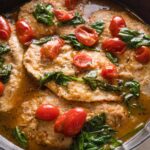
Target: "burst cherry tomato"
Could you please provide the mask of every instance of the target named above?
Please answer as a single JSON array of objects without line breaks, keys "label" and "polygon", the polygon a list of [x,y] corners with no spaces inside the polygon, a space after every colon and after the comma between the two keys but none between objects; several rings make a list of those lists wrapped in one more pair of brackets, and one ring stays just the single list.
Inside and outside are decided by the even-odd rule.
[{"label": "burst cherry tomato", "polygon": [[121,54],[125,51],[126,47],[126,45],[123,41],[118,38],[110,38],[105,40],[104,40],[102,44],[102,48],[107,51],[113,53],[117,54]]},{"label": "burst cherry tomato", "polygon": [[56,58],[59,54],[61,50],[61,46],[62,48],[64,44],[64,41],[63,40],[59,38],[57,38],[53,39],[53,40],[48,42],[42,46],[41,51],[41,53],[42,57],[46,57],[47,58],[52,59]]},{"label": "burst cherry tomato", "polygon": [[87,46],[92,46],[98,42],[98,34],[95,29],[93,29],[90,27],[83,25],[81,25],[77,27],[75,31],[75,35],[78,41],[83,44]]},{"label": "burst cherry tomato", "polygon": [[3,18],[5,17],[0,16],[0,39],[4,40],[8,40],[10,37],[11,33],[11,29],[8,22]]},{"label": "burst cherry tomato", "polygon": [[36,118],[42,120],[47,121],[51,121],[57,118],[59,114],[59,109],[56,107],[52,105],[48,104],[43,104],[45,105],[42,105],[37,109],[36,114]]},{"label": "burst cherry tomato", "polygon": [[56,132],[62,133],[66,136],[73,136],[79,133],[81,130],[86,120],[86,118],[87,114],[83,108],[76,108],[72,109],[65,113],[65,114],[61,116],[56,120],[55,125],[54,127]]},{"label": "burst cherry tomato", "polygon": [[86,69],[91,66],[90,65],[92,62],[92,58],[88,55],[84,53],[78,53],[80,54],[75,55],[73,59],[73,64],[77,67],[78,67],[82,69]]},{"label": "burst cherry tomato", "polygon": [[23,19],[22,19],[18,21],[17,21],[16,25],[16,29],[17,33],[19,39],[22,44],[26,44],[30,42],[31,42],[31,41],[34,37],[33,31],[29,24]]},{"label": "burst cherry tomato", "polygon": [[70,11],[60,10],[55,10],[54,12],[56,17],[58,20],[63,22],[66,21],[70,20],[74,18],[74,11]]},{"label": "burst cherry tomato", "polygon": [[1,81],[0,83],[0,96],[2,96],[4,91],[4,85]]},{"label": "burst cherry tomato", "polygon": [[76,7],[78,0],[65,0],[65,5],[67,8],[72,10],[73,9]]},{"label": "burst cherry tomato", "polygon": [[126,24],[124,19],[120,16],[114,16],[111,21],[109,28],[112,35],[112,36],[117,37],[118,37],[118,35],[120,31],[121,28],[126,27]]},{"label": "burst cherry tomato", "polygon": [[135,59],[139,62],[145,64],[149,62],[150,60],[150,48],[146,47],[147,46],[143,46],[138,48],[137,47],[136,52]]},{"label": "burst cherry tomato", "polygon": [[101,72],[101,76],[106,79],[113,79],[118,77],[118,73],[116,67],[113,65],[107,65],[103,67]]}]

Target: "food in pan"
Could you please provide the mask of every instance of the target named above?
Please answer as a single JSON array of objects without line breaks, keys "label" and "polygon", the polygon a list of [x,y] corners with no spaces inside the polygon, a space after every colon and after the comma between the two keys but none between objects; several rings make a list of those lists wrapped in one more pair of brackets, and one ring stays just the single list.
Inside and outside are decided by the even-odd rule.
[{"label": "food in pan", "polygon": [[62,149],[77,150],[112,150],[119,146],[143,127],[150,117],[149,101],[150,95],[150,78],[149,74],[150,56],[150,44],[149,27],[142,22],[130,13],[112,2],[104,0],[97,1],[95,0],[87,1],[89,0],[33,0],[23,5],[17,12],[10,15],[1,15],[0,18],[0,104],[0,133],[19,146],[25,149],[34,150]]}]

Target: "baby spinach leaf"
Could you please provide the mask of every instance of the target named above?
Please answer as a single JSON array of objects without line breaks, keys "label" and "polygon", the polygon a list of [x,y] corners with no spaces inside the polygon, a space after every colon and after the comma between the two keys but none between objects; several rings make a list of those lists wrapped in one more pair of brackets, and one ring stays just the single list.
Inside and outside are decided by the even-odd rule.
[{"label": "baby spinach leaf", "polygon": [[50,26],[54,24],[53,19],[54,19],[54,15],[52,11],[52,6],[48,4],[37,4],[36,7],[35,12],[34,10],[33,14],[37,21],[46,25]]},{"label": "baby spinach leaf", "polygon": [[46,36],[48,37],[44,37],[42,38],[33,40],[33,42],[32,43],[36,45],[41,45],[46,43],[52,39],[52,37],[50,36]]},{"label": "baby spinach leaf", "polygon": [[77,12],[76,11],[74,18],[68,21],[61,22],[60,21],[59,26],[72,25],[76,26],[77,25],[86,23],[85,22],[85,21],[81,15]]},{"label": "baby spinach leaf", "polygon": [[54,72],[50,73],[46,73],[40,80],[40,85],[42,86],[48,82],[53,81],[57,82],[55,83],[59,85],[65,86],[69,83],[67,82],[74,81],[81,81],[79,82],[83,81],[79,78],[72,76],[65,75],[61,72]]},{"label": "baby spinach leaf", "polygon": [[100,34],[103,32],[104,28],[104,22],[103,21],[100,21],[96,22],[90,26],[93,28]]},{"label": "baby spinach leaf", "polygon": [[117,66],[120,64],[118,64],[119,60],[118,57],[117,57],[111,53],[107,52],[106,53],[105,52],[106,56],[111,62]]},{"label": "baby spinach leaf", "polygon": [[13,135],[17,141],[18,143],[18,145],[19,143],[21,147],[26,148],[27,148],[28,144],[28,140],[26,136],[19,128],[20,127],[15,127],[15,129],[13,131]]},{"label": "baby spinach leaf", "polygon": [[126,43],[127,43],[128,47],[131,48],[136,48],[142,46],[150,46],[150,38],[147,34],[146,36],[145,34],[135,30],[133,30],[126,28],[122,28],[119,33],[120,36],[122,40]]},{"label": "baby spinach leaf", "polygon": [[103,112],[102,114],[98,115],[86,122],[81,132],[74,138],[73,143],[71,147],[71,150],[106,150],[106,146],[107,148],[107,150],[114,150],[114,149],[122,144],[122,142],[114,137],[116,132],[110,126],[106,124],[106,116]]},{"label": "baby spinach leaf", "polygon": [[0,78],[4,84],[5,83],[9,80],[9,78],[11,73],[12,67],[10,64],[8,64],[0,66]]},{"label": "baby spinach leaf", "polygon": [[8,45],[4,44],[0,44],[0,55],[2,55],[10,51],[10,47]]},{"label": "baby spinach leaf", "polygon": [[93,47],[89,47],[84,45],[78,41],[74,34],[70,34],[68,35],[60,36],[70,44],[72,45],[75,50],[79,50],[79,51],[84,49],[92,51],[98,51],[100,50]]}]

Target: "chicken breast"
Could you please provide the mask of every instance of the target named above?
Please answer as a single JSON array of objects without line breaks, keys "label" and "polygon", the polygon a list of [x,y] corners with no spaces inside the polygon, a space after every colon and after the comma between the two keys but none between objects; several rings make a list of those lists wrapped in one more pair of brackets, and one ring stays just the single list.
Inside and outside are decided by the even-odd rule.
[{"label": "chicken breast", "polygon": [[[150,71],[150,62],[147,64],[142,64],[135,60],[135,53],[134,49],[130,49],[128,48],[125,52],[125,53],[119,56],[119,63],[118,70],[121,78],[128,79],[133,79],[139,81],[141,86],[141,93],[145,94],[148,96],[150,96],[150,77],[149,79]],[[105,27],[104,31],[101,36],[100,41],[101,42],[106,38],[112,37],[111,36],[109,29],[110,22],[113,16],[117,16],[119,13],[119,16],[122,16],[126,22],[128,28],[130,29],[139,31],[144,33],[147,35],[149,35],[150,34],[150,30],[149,26],[144,24],[133,15],[132,15],[125,11],[121,9],[115,8],[115,10],[103,10],[97,11],[92,14],[90,18],[90,23],[97,22],[95,21],[103,20],[105,23]]]},{"label": "chicken breast", "polygon": [[93,118],[92,117],[102,113],[106,113],[107,117],[107,121],[111,126],[116,127],[120,126],[127,121],[128,114],[125,108],[118,104],[112,104],[102,103],[104,104],[98,103],[92,103],[92,107],[91,108],[91,104],[87,103],[77,102],[74,103],[66,101],[62,99],[59,99],[53,95],[49,92],[40,91],[38,92],[38,91],[33,93],[28,97],[26,99],[27,101],[23,103],[22,104],[20,108],[17,124],[25,133],[28,137],[30,139],[35,140],[38,144],[47,145],[52,148],[52,147],[58,149],[68,149],[72,142],[72,138],[68,137],[66,137],[62,134],[55,133],[54,130],[54,121],[48,122],[39,120],[35,118],[35,113],[38,107],[42,104],[51,104],[58,107],[60,110],[61,114],[62,114],[72,108],[77,107],[82,107],[87,111],[88,115],[87,119]]},{"label": "chicken breast", "polygon": [[18,101],[17,95],[21,86],[24,72],[22,61],[23,59],[23,53],[24,51],[17,38],[16,35],[14,27],[12,27],[12,33],[10,39],[9,38],[8,44],[10,48],[10,52],[8,52],[5,56],[5,62],[6,64],[10,64],[12,67],[11,73],[10,77],[8,81],[5,85],[4,93],[3,94],[0,98],[0,111],[5,112],[10,110],[15,107]]},{"label": "chicken breast", "polygon": [[[40,51],[41,47],[36,45],[32,44],[29,48],[25,54],[24,59],[24,63],[25,67],[30,74],[32,74],[38,81],[45,73],[52,72],[57,72],[61,71],[62,72],[66,75],[74,75],[78,74],[78,78],[79,77],[85,76],[88,72],[78,73],[78,69],[73,65],[73,57],[80,52],[73,50],[71,46],[69,45],[64,45],[61,50],[61,53],[53,60],[46,60],[42,59]],[[83,83],[72,81],[73,82],[69,82],[67,88],[63,86],[61,86],[53,82],[50,82],[45,85],[51,90],[58,96],[63,98],[67,100],[80,101],[90,102],[99,101],[118,101],[121,99],[118,95],[111,92],[107,92],[103,90],[98,89],[94,91],[91,90],[89,86],[88,86]],[[101,67],[105,64],[111,63],[107,60],[107,59],[103,53],[92,51],[87,51],[85,50],[81,52],[87,54],[93,59],[92,63],[91,68],[95,68],[97,65],[96,70],[97,68],[97,73],[100,79],[103,80],[101,76],[99,74],[101,71]]]},{"label": "chicken breast", "polygon": [[[22,7],[21,8],[18,16],[18,20],[23,19],[25,19],[31,27],[34,33],[35,38],[39,38],[44,36],[51,35],[58,33],[58,34],[67,33],[71,32],[74,28],[73,26],[67,26],[63,27],[57,26],[58,22],[58,20],[54,17],[53,21],[54,23],[54,24],[49,26],[38,22],[35,18],[33,14],[34,10],[35,11],[37,4],[51,4],[53,8],[53,9],[57,9],[66,10],[65,3],[65,1],[61,0],[53,1],[55,0],[35,0],[37,1],[32,0],[31,2],[27,3]],[[75,12],[79,12],[82,13],[83,11],[83,4],[81,3],[78,4],[80,5],[77,5]],[[85,1],[87,0],[83,0]]]}]

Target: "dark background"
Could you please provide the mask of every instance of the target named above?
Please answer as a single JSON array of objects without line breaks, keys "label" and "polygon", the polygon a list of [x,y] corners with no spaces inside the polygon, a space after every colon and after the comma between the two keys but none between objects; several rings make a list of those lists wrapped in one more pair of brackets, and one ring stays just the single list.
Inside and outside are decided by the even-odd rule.
[{"label": "dark background", "polygon": [[[150,0],[117,0],[115,1],[121,2],[125,4],[132,10],[137,14],[146,22],[150,24]],[[18,7],[17,6],[22,4],[24,2],[28,0],[0,0],[0,12],[6,12],[14,9]]]}]

